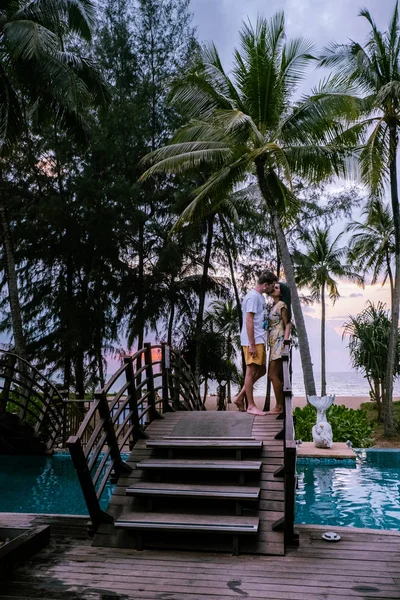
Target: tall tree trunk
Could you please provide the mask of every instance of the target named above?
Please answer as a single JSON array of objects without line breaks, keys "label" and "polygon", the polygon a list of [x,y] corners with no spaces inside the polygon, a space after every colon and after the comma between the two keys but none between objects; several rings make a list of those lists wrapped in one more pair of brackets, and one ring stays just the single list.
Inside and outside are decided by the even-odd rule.
[{"label": "tall tree trunk", "polygon": [[196,381],[200,382],[201,352],[201,335],[202,331],[205,301],[207,290],[207,285],[211,254],[213,235],[214,215],[211,215],[207,221],[207,232],[206,251],[204,261],[203,270],[199,300],[199,306],[196,320],[195,337],[195,373]]},{"label": "tall tree trunk", "polygon": [[172,340],[173,326],[175,315],[175,300],[176,299],[172,298],[170,310],[170,313],[168,327],[167,342],[169,346],[172,346]]},{"label": "tall tree trunk", "polygon": [[80,348],[77,352],[75,363],[75,384],[76,394],[78,399],[84,399],[85,395],[84,369],[84,358],[83,353]]},{"label": "tall tree trunk", "polygon": [[100,383],[101,388],[103,388],[105,384],[105,379],[104,366],[102,352],[102,346],[101,339],[99,339],[96,343],[97,348],[96,349],[97,360],[98,366],[98,371]]},{"label": "tall tree trunk", "polygon": [[138,269],[138,305],[139,321],[138,344],[138,349],[142,349],[144,342],[144,320],[143,316],[144,310],[144,246],[144,222],[140,224],[139,233],[139,246]]},{"label": "tall tree trunk", "polygon": [[287,282],[291,290],[292,307],[299,341],[299,347],[303,373],[303,377],[306,395],[316,395],[316,390],[307,332],[305,325],[304,318],[298,293],[295,281],[295,277],[293,265],[284,233],[277,215],[273,215],[273,219],[281,254],[281,258]]},{"label": "tall tree trunk", "polygon": [[257,171],[257,176],[260,189],[271,215],[272,220],[278,244],[282,263],[287,281],[291,291],[293,312],[295,320],[299,343],[300,354],[302,365],[304,383],[306,395],[316,395],[315,383],[307,333],[298,293],[295,281],[295,275],[292,261],[284,232],[275,208],[273,200],[270,194],[265,174],[265,164],[261,161],[257,161],[256,165]]},{"label": "tall tree trunk", "polygon": [[383,412],[384,430],[386,436],[392,434],[394,429],[392,400],[393,394],[393,376],[398,340],[399,307],[400,301],[400,218],[398,188],[397,175],[397,153],[398,141],[396,123],[390,124],[390,183],[392,208],[395,236],[395,280],[392,299],[391,316],[391,324],[387,356],[386,381],[386,386],[385,401],[383,405]]},{"label": "tall tree trunk", "polygon": [[[237,308],[238,315],[239,331],[241,332],[243,325],[243,318],[241,304],[236,280],[235,276],[233,260],[231,252],[230,253],[229,243],[226,230],[227,225],[225,221],[221,215],[220,217],[220,221],[224,244],[229,266],[232,284],[234,292]],[[243,349],[241,349],[242,366],[244,376],[246,372],[246,364]]]},{"label": "tall tree trunk", "polygon": [[[71,254],[69,251],[68,254],[66,264],[66,298],[67,300],[66,307],[64,303],[64,321],[66,329],[64,336],[64,386],[63,384],[64,389],[69,391],[71,387],[72,361],[73,351],[71,346],[73,342],[71,339],[70,333],[72,328],[71,311],[73,310],[73,263]],[[67,230],[67,238],[68,236],[68,228]]]},{"label": "tall tree trunk", "polygon": [[390,286],[391,300],[391,306],[393,306],[394,298],[394,280],[391,265],[391,257],[387,251],[386,256],[386,264],[389,281]]},{"label": "tall tree trunk", "polygon": [[[138,334],[137,338],[138,350],[142,349],[144,345],[144,322],[143,318],[144,306],[144,220],[139,227],[139,238],[138,261],[138,302],[137,306],[138,316]],[[139,355],[136,361],[136,370],[140,369],[142,365],[142,355]],[[139,385],[142,379],[142,373],[137,378],[136,385]]]},{"label": "tall tree trunk", "polygon": [[16,354],[26,359],[27,357],[25,335],[24,335],[18,287],[14,249],[9,219],[8,211],[2,174],[0,170],[0,224],[3,241],[3,246],[10,308],[15,350]]},{"label": "tall tree trunk", "polygon": [[321,396],[326,396],[326,317],[325,294],[325,283],[322,283],[321,292]]}]

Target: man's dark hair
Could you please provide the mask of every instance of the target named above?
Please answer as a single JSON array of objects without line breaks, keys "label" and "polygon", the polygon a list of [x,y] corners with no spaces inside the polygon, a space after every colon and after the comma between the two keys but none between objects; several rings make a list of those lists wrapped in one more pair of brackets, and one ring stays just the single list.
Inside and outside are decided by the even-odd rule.
[{"label": "man's dark hair", "polygon": [[258,284],[271,283],[278,281],[278,277],[272,272],[270,271],[266,271],[261,273],[258,279]]}]

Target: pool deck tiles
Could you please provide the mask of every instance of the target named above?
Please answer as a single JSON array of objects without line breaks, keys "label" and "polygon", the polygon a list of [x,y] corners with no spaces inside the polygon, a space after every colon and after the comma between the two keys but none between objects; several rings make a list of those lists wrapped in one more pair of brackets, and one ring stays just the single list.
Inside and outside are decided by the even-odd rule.
[{"label": "pool deck tiles", "polygon": [[355,459],[356,457],[353,449],[348,447],[345,443],[338,443],[340,442],[333,443],[332,448],[327,449],[315,447],[314,442],[302,442],[297,449],[297,454],[298,458],[316,458],[351,459]]},{"label": "pool deck tiles", "polygon": [[[51,520],[52,530],[50,544],[14,571],[0,586],[0,600],[24,600],[40,598],[44,600],[230,600],[243,597],[253,600],[358,600],[395,600],[400,598],[400,533],[346,528],[340,528],[341,541],[333,543],[324,541],[321,536],[325,528],[312,526],[299,526],[300,547],[288,551],[285,556],[256,556],[242,555],[234,557],[225,553],[197,552],[146,550],[141,552],[131,549],[94,547],[85,536],[87,520],[80,517],[53,516]],[[0,514],[0,524],[33,525],[48,523],[49,517],[38,515]]]}]

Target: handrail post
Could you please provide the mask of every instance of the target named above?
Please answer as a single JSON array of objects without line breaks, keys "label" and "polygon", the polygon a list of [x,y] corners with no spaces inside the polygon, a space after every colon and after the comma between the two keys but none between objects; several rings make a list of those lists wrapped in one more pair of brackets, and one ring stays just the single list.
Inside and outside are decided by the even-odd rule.
[{"label": "handrail post", "polygon": [[68,440],[67,445],[69,449],[71,456],[81,487],[89,513],[92,523],[95,529],[102,522],[111,523],[115,520],[113,517],[101,509],[94,485],[91,476],[79,437],[75,436],[71,436]]},{"label": "handrail post", "polygon": [[131,415],[131,423],[133,427],[132,435],[133,439],[131,441],[133,447],[135,440],[135,435],[138,439],[149,438],[141,426],[138,411],[137,390],[136,390],[134,373],[133,366],[133,359],[129,356],[125,356],[124,359],[126,379],[128,383],[129,407]]},{"label": "handrail post", "polygon": [[180,368],[181,358],[180,353],[177,353],[176,356],[174,368],[174,380],[173,384],[174,392],[174,405],[176,410],[180,410]]},{"label": "handrail post", "polygon": [[169,403],[169,397],[168,380],[169,372],[171,364],[171,359],[170,348],[164,341],[161,346],[162,346],[162,359],[161,364],[162,374],[162,409],[163,413],[170,412],[172,409]]},{"label": "handrail post", "polygon": [[160,418],[161,415],[157,412],[155,404],[154,373],[153,375],[152,349],[151,343],[147,342],[144,344],[145,350],[146,371],[147,387],[148,395],[147,400],[149,408],[149,412],[148,413],[150,422],[156,419]]},{"label": "handrail post", "polygon": [[107,438],[107,442],[110,448],[110,453],[111,457],[114,461],[114,469],[117,477],[123,472],[131,472],[132,468],[122,460],[114,427],[112,420],[106,395],[103,390],[94,394],[95,399],[99,401],[98,405],[98,409],[100,416],[103,420],[103,427],[106,433]]},{"label": "handrail post", "polygon": [[284,481],[285,497],[285,528],[284,533],[285,541],[285,545],[298,545],[298,535],[294,532],[295,510],[296,480],[296,449],[295,442],[290,442],[285,451],[285,477]]},{"label": "handrail post", "polygon": [[283,439],[284,447],[284,464],[275,472],[275,476],[284,476],[284,517],[273,524],[273,530],[283,530],[285,547],[288,545],[298,545],[298,534],[294,531],[295,511],[296,477],[296,448],[292,410],[291,360],[291,347],[290,340],[285,340],[282,356],[283,385],[284,405],[283,415],[284,419],[284,429],[280,432],[279,439]]}]

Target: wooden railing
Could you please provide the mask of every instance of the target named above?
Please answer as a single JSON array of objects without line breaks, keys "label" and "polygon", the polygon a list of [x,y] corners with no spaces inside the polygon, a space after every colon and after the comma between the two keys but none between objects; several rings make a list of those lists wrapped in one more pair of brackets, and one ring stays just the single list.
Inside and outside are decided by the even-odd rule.
[{"label": "wooden railing", "polygon": [[284,481],[284,516],[273,524],[273,530],[284,530],[285,546],[298,546],[298,534],[294,531],[296,484],[297,479],[296,470],[296,459],[297,453],[296,448],[294,424],[292,406],[291,360],[291,343],[287,339],[284,343],[284,348],[282,356],[284,405],[283,418],[284,426],[281,432],[276,437],[284,440],[284,464],[275,473],[275,477],[283,477]]},{"label": "wooden railing", "polygon": [[30,363],[13,353],[0,350],[0,415],[7,413],[14,414],[22,421],[32,427],[37,437],[45,446],[49,450],[56,446],[62,446],[65,403],[57,388]]},{"label": "wooden railing", "polygon": [[[145,346],[133,355],[125,357],[123,366],[114,374],[101,391],[95,393],[95,397],[76,435],[70,436],[67,442],[94,528],[102,522],[112,522],[114,518],[100,508],[100,499],[109,480],[112,476],[115,482],[122,473],[130,472],[131,468],[121,457],[122,452],[132,448],[139,439],[148,437],[145,430],[149,423],[162,417],[162,413],[178,410],[201,410],[200,393],[190,368],[178,352],[165,344],[157,345],[145,344]],[[110,396],[114,389],[115,396]]]}]

